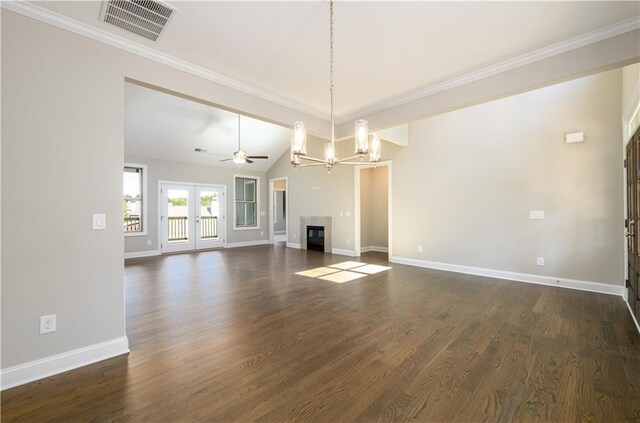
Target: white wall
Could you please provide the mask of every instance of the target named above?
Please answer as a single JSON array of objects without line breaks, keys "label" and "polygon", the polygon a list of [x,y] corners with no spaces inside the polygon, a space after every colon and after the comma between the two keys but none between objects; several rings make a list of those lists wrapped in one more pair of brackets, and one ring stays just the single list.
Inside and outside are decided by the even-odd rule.
[{"label": "white wall", "polygon": [[361,219],[360,223],[361,231],[361,248],[376,247],[388,248],[388,166],[378,166],[380,167],[362,169],[360,176],[360,207]]},{"label": "white wall", "polygon": [[[158,237],[158,181],[166,181],[224,185],[227,187],[226,209],[227,243],[268,240],[268,224],[266,211],[268,207],[268,191],[266,173],[251,171],[249,166],[239,167],[235,169],[231,168],[191,164],[130,156],[125,156],[126,163],[146,164],[148,184],[147,197],[147,236],[125,236],[125,253],[132,253],[159,250]],[[259,213],[260,228],[255,230],[233,230],[233,203],[234,199],[233,178],[234,174],[260,177],[259,198],[259,211],[266,212],[262,217]],[[147,245],[147,241],[151,241],[151,245]]]}]

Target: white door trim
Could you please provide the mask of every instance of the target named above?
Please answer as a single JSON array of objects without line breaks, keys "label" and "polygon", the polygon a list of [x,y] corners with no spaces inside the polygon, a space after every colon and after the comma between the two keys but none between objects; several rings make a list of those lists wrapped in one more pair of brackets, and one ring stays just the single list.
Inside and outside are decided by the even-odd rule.
[{"label": "white door trim", "polygon": [[363,165],[354,167],[354,252],[355,257],[360,257],[361,253],[361,197],[360,187],[361,177],[361,170],[363,169],[387,166],[388,170],[388,241],[388,256],[393,257],[392,214],[393,205],[392,198],[392,161],[383,161],[373,165]]},{"label": "white door trim", "polygon": [[193,182],[162,180],[158,180],[157,193],[158,204],[157,205],[157,232],[158,236],[157,243],[161,255],[162,253],[162,223],[161,219],[162,215],[162,195],[161,190],[163,184],[172,185],[201,186],[208,187],[219,188],[223,189],[224,205],[222,208],[222,219],[223,221],[221,227],[223,239],[223,249],[226,245],[227,241],[227,221],[226,217],[227,211],[227,186],[222,184],[201,183]]},{"label": "white door trim", "polygon": [[285,215],[285,229],[287,236],[288,241],[289,229],[289,191],[290,193],[289,186],[288,177],[278,177],[276,178],[269,179],[269,244],[274,244],[274,235],[273,212],[273,197],[275,189],[274,188],[274,182],[280,180],[284,180],[286,187],[284,191],[285,193],[286,210]]}]

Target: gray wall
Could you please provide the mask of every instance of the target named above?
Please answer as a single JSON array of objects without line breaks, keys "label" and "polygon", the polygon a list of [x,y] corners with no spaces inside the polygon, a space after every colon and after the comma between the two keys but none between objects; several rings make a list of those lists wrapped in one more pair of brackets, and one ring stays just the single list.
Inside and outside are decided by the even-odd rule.
[{"label": "gray wall", "polygon": [[[393,158],[393,253],[397,256],[446,263],[615,284],[623,284],[622,166],[620,138],[621,100],[621,70],[614,70],[423,120],[410,125],[410,145]],[[564,144],[564,134],[584,130],[585,143]],[[545,220],[532,220],[527,217],[530,210],[544,210]],[[536,257],[544,257],[546,267],[536,267]],[[423,253],[416,252],[419,245],[423,245]]]},{"label": "gray wall", "polygon": [[[1,18],[2,44],[2,228],[2,286],[1,323],[2,335],[1,368],[8,367],[125,336],[122,212],[122,170],[124,162],[124,84],[127,77],[257,116],[268,116],[274,122],[308,121],[310,127],[324,127],[323,123],[286,108],[104,44],[3,9]],[[57,313],[57,332],[43,336],[38,333],[38,316]],[[91,213],[106,213],[107,230],[91,231]]]},{"label": "gray wall", "polygon": [[[354,167],[347,165],[334,167],[329,173],[324,167],[311,167],[294,170],[290,163],[290,153],[288,149],[267,173],[269,179],[288,176],[287,194],[289,198],[289,208],[288,212],[289,224],[288,242],[299,244],[300,216],[333,216],[333,248],[349,251],[353,251],[354,229]],[[307,151],[310,156],[324,157],[324,140],[309,135]],[[353,155],[353,139],[336,143],[337,157],[347,157]],[[383,141],[382,149],[384,158],[392,157],[401,147]]]},{"label": "gray wall", "polygon": [[361,215],[361,247],[388,247],[388,166],[380,166],[375,168],[361,169],[360,179],[361,185],[360,189]]},{"label": "gray wall", "polygon": [[[158,181],[187,182],[192,183],[225,185],[227,189],[226,209],[227,237],[227,243],[267,240],[268,236],[267,214],[268,204],[268,190],[266,173],[251,171],[248,166],[235,169],[231,168],[191,164],[130,156],[126,156],[125,161],[129,163],[144,164],[148,165],[147,172],[148,185],[147,196],[147,236],[125,236],[125,253],[159,250],[158,239]],[[233,223],[233,178],[234,174],[260,177],[259,198],[259,211],[266,212],[261,217],[259,213],[260,228],[255,230],[233,230]],[[147,245],[147,241],[151,241],[152,245]]]},{"label": "gray wall", "polygon": [[[619,69],[544,88],[411,123],[409,146],[402,148],[385,143],[382,157],[393,161],[392,235],[394,256],[435,262],[623,285],[623,222],[621,126],[621,73]],[[330,215],[334,217],[334,248],[354,249],[345,239],[353,240],[353,217],[340,216],[340,211],[353,210],[353,168],[337,167],[329,174],[322,168],[304,168],[293,172],[287,152],[268,172],[268,178],[288,176],[290,188],[290,242],[297,242],[299,215]],[[564,134],[583,130],[585,143],[565,145]],[[321,157],[322,140],[312,139],[308,142],[313,153]],[[352,148],[351,141],[339,142],[338,156],[345,156]],[[529,210],[544,210],[545,220],[529,220]],[[545,267],[536,266],[536,257],[545,257]]]}]

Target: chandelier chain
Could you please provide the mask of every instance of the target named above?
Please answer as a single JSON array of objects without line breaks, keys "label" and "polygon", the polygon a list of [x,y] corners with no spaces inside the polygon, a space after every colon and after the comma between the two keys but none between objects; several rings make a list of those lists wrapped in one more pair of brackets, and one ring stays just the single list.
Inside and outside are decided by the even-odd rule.
[{"label": "chandelier chain", "polygon": [[334,29],[333,31],[334,23],[334,4],[332,0],[330,2],[330,89],[333,90],[334,86],[334,79],[333,75],[334,67]]}]

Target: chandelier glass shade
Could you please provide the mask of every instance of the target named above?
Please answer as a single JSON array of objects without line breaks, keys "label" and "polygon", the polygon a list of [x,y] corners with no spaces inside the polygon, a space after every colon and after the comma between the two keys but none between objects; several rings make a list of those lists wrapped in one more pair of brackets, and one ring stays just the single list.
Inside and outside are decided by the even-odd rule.
[{"label": "chandelier glass shade", "polygon": [[[356,120],[354,132],[355,147],[353,156],[341,159],[336,156],[335,135],[334,90],[334,33],[333,29],[334,15],[334,1],[329,0],[330,14],[330,83],[329,87],[330,95],[330,113],[331,135],[330,142],[325,145],[324,158],[316,158],[307,155],[307,131],[305,123],[301,121],[295,122],[293,128],[293,136],[291,140],[291,163],[295,168],[309,166],[324,166],[329,170],[337,164],[345,164],[356,165],[376,163],[380,161],[381,143],[378,134],[369,134],[367,121],[363,119]],[[368,153],[368,161],[364,160]]]}]

